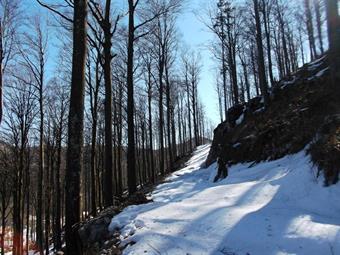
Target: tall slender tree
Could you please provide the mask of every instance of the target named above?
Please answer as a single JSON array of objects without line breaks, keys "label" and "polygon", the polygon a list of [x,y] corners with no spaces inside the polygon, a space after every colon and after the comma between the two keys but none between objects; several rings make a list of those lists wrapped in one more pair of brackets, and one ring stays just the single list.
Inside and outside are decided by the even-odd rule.
[{"label": "tall slender tree", "polygon": [[259,7],[260,8],[258,0],[253,0],[254,10],[255,14],[256,34],[256,39],[258,54],[258,59],[259,77],[261,92],[264,99],[265,106],[266,104],[267,106],[269,102],[269,98],[268,89],[265,71],[264,55],[262,37],[262,32]]},{"label": "tall slender tree", "polygon": [[339,73],[340,67],[340,26],[339,7],[338,0],[325,0],[326,4],[327,14],[328,40],[329,42],[329,53],[331,65],[331,70],[333,78],[333,82],[335,86],[336,80],[340,77]]},{"label": "tall slender tree", "polygon": [[[113,204],[113,155],[112,146],[113,140],[112,133],[112,87],[111,66],[111,62],[114,56],[111,52],[112,50],[112,38],[116,31],[117,25],[120,17],[118,15],[114,23],[112,25],[111,18],[111,0],[106,0],[105,3],[104,13],[101,12],[100,4],[93,0],[90,0],[89,5],[91,12],[100,26],[104,35],[104,39],[99,43],[102,45],[103,53],[103,59],[100,58],[100,62],[102,66],[104,71],[105,91],[105,102],[104,106],[105,110],[105,163],[104,202],[105,206],[109,206]],[[90,38],[91,42],[93,42],[92,45],[96,45],[98,53],[101,49],[94,40]],[[90,25],[93,33],[97,33],[96,29]],[[99,36],[97,35],[94,37],[99,38]]]},{"label": "tall slender tree", "polygon": [[83,167],[83,143],[84,113],[84,101],[85,79],[86,47],[87,33],[86,29],[87,13],[87,0],[74,0],[74,6],[73,29],[73,44],[72,67],[72,75],[71,88],[70,105],[68,123],[68,142],[66,168],[66,185],[65,214],[66,220],[65,237],[67,250],[67,254],[72,255],[81,254],[81,249],[77,241],[77,237],[73,226],[80,221],[80,177]]},{"label": "tall slender tree", "polygon": [[317,54],[316,51],[315,41],[314,34],[313,22],[312,15],[311,11],[310,0],[304,0],[304,4],[306,19],[306,25],[308,36],[310,51],[311,56],[311,60],[315,59]]}]

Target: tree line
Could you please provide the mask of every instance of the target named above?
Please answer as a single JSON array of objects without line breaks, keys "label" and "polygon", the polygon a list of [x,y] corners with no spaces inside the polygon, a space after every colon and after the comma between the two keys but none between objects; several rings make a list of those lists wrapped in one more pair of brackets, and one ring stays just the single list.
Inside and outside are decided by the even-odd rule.
[{"label": "tree line", "polygon": [[[291,76],[300,66],[323,55],[330,44],[331,51],[335,49],[334,54],[329,54],[330,58],[336,58],[339,46],[339,32],[335,32],[339,25],[338,0],[302,0],[296,1],[274,0],[261,0],[241,1],[219,0],[213,1],[204,14],[199,14],[200,19],[214,35],[214,41],[208,45],[217,63],[216,82],[216,90],[218,98],[220,117],[221,121],[228,120],[227,109],[234,106],[248,101],[255,96],[262,96],[264,104],[268,106],[271,90],[282,78]],[[339,59],[333,61],[339,63]]]},{"label": "tree line", "polygon": [[199,53],[185,47],[178,32],[177,21],[183,8],[182,1],[177,0],[127,1],[122,7],[114,1],[78,0],[36,1],[42,10],[47,10],[50,15],[34,15],[30,16],[21,0],[1,0],[0,44],[1,62],[1,90],[3,96],[0,149],[0,175],[1,255],[10,249],[16,255],[35,249],[42,254],[61,250],[65,241],[67,254],[82,254],[76,240],[75,226],[82,220],[95,216],[103,209],[116,204],[125,197],[159,181],[166,175],[175,169],[180,159],[190,154],[196,147],[211,138],[212,128],[198,94],[198,88],[202,66]]}]

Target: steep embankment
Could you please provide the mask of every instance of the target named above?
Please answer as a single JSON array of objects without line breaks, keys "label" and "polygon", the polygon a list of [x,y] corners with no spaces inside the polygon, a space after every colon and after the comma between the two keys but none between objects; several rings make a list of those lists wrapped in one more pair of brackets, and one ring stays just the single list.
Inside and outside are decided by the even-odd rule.
[{"label": "steep embankment", "polygon": [[[228,113],[229,121],[223,122],[215,129],[212,147],[206,165],[213,163],[219,155],[223,157],[230,164],[237,163],[278,159],[286,155],[299,152],[309,143],[313,162],[320,166],[320,169],[325,170],[326,184],[337,183],[340,166],[340,114],[339,89],[335,90],[331,85],[327,57],[325,56],[304,66],[295,73],[279,82],[271,90],[271,99],[269,105],[265,110],[261,97],[254,98],[249,102],[230,109]],[[217,149],[220,143],[222,150],[220,155]]]},{"label": "steep embankment", "polygon": [[302,152],[273,161],[261,163],[254,166],[250,164],[238,164],[231,167],[228,178],[218,183],[213,183],[212,180],[216,173],[216,163],[212,164],[209,168],[205,169],[199,166],[204,162],[209,151],[209,146],[201,146],[196,152],[185,168],[171,175],[164,184],[159,185],[151,195],[154,202],[147,204],[127,207],[123,212],[112,219],[110,226],[110,231],[120,230],[120,247],[126,247],[123,254],[138,255],[144,254],[181,255],[189,254],[216,255],[247,255],[291,254],[326,255],[340,254],[340,184],[325,189],[321,181],[315,178],[316,170],[312,167],[309,156]]}]

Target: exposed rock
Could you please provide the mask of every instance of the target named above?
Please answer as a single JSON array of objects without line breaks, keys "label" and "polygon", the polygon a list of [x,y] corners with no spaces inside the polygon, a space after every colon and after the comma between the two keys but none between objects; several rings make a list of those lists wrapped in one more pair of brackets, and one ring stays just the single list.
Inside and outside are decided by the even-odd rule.
[{"label": "exposed rock", "polygon": [[322,169],[325,177],[325,184],[326,186],[337,183],[339,179],[340,167],[340,117],[339,113],[334,115],[328,116],[325,119],[324,123],[320,129],[320,131],[317,135],[315,140],[312,144],[309,150],[313,161],[319,167],[318,176]]},{"label": "exposed rock", "polygon": [[89,219],[75,226],[77,230],[78,235],[82,249],[83,254],[93,255],[91,254],[107,254],[116,255],[121,254],[121,250],[118,247],[120,243],[120,232],[110,232],[108,227],[110,223],[112,218],[119,213],[126,207],[130,205],[134,205],[147,203],[151,201],[146,196],[143,192],[140,191],[124,199],[117,200],[115,203],[117,205],[107,208],[102,211],[94,218]]},{"label": "exposed rock", "polygon": [[[244,104],[235,106],[228,111],[228,120],[218,125],[214,132],[214,138],[209,155],[206,161],[206,167],[215,162],[217,157],[224,157],[224,161],[230,164],[242,162],[258,162],[264,160],[271,160],[280,158],[288,154],[292,154],[302,150],[319,134],[320,138],[313,148],[323,148],[320,150],[314,149],[313,158],[320,168],[325,170],[327,184],[337,182],[340,167],[339,142],[340,136],[339,123],[338,119],[340,110],[340,90],[332,87],[329,77],[327,56],[310,64],[306,65],[289,77],[279,82],[272,88],[269,106],[265,110],[261,96],[255,98]],[[325,120],[325,116],[333,115],[329,117]],[[219,146],[223,150],[218,150]]]},{"label": "exposed rock", "polygon": [[[113,236],[113,233],[109,233],[108,226],[109,225],[113,216],[117,214],[121,211],[119,207],[113,206],[108,208],[103,211],[96,217],[83,222],[77,227],[78,231],[78,235],[81,243],[82,249],[84,254],[98,254],[103,248],[108,250],[108,251],[118,243],[120,240]],[[110,252],[106,254],[111,254]]]}]

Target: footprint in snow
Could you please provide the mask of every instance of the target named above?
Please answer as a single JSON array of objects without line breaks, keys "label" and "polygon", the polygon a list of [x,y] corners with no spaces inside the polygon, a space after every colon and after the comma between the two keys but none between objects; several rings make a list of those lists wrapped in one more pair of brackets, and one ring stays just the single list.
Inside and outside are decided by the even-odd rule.
[{"label": "footprint in snow", "polygon": [[267,223],[268,224],[266,228],[267,230],[267,235],[268,237],[272,237],[273,236],[272,231],[273,231],[272,226],[269,219],[267,218],[265,218],[265,220]]}]

